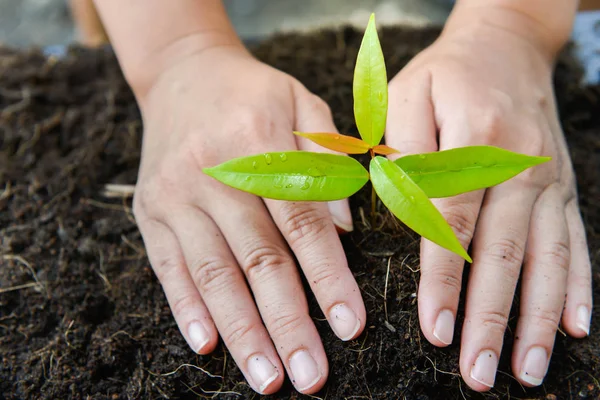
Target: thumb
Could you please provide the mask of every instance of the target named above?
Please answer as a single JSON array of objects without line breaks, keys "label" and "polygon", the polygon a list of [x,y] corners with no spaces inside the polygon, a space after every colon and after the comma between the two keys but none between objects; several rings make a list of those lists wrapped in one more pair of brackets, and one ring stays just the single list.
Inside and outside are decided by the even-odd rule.
[{"label": "thumb", "polygon": [[[327,132],[338,133],[337,129],[334,124],[331,111],[327,103],[317,96],[311,93],[305,87],[300,87],[295,94],[295,113],[296,117],[295,126],[295,130],[303,132]],[[354,229],[348,199],[327,202],[331,217],[339,232],[350,232]],[[342,154],[337,152],[327,149],[303,137],[296,137],[297,145],[300,150],[336,154]]]}]

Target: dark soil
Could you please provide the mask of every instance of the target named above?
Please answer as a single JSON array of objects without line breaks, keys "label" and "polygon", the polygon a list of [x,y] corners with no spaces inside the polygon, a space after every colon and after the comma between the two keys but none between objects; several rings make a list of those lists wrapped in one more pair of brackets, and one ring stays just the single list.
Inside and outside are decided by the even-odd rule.
[{"label": "dark soil", "polygon": [[[130,200],[108,199],[101,194],[104,183],[134,183],[139,162],[142,127],[137,107],[111,52],[74,50],[63,60],[47,59],[39,53],[0,50],[0,355],[0,399],[55,399],[194,398],[198,397],[245,398],[258,397],[248,386],[223,347],[210,356],[197,356],[187,347],[174,322],[160,286],[149,267],[139,232],[132,217]],[[368,189],[351,200],[356,219],[356,231],[343,239],[350,265],[363,292],[369,318],[365,333],[350,344],[336,340],[312,299],[312,312],[329,356],[331,368],[329,383],[318,396],[329,399],[360,398],[452,399],[473,398],[600,399],[600,161],[600,87],[579,87],[579,71],[567,57],[557,68],[556,84],[562,119],[575,164],[594,270],[595,304],[591,338],[577,341],[559,334],[547,379],[541,388],[525,391],[511,376],[509,357],[513,339],[509,329],[495,389],[483,396],[469,390],[458,375],[458,344],[442,350],[429,345],[419,331],[415,293],[419,279],[418,238],[387,217],[376,229],[369,229],[361,217],[362,208],[369,209]],[[356,133],[352,113],[352,72],[361,34],[351,29],[305,36],[278,36],[254,49],[259,58],[295,76],[332,106],[337,126],[344,132]],[[439,30],[383,30],[382,40],[390,76],[435,38]],[[300,398],[288,382],[276,398]],[[386,269],[391,258],[387,293],[387,323],[384,305]]]}]

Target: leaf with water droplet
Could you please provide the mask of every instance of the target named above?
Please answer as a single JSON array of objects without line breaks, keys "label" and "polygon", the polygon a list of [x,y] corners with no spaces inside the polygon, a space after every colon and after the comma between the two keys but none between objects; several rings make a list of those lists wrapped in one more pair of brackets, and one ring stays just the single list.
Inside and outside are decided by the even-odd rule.
[{"label": "leaf with water droplet", "polygon": [[471,259],[456,237],[451,227],[426,195],[406,174],[400,167],[384,157],[377,156],[371,160],[370,166],[371,180],[376,192],[382,201],[395,216],[416,232],[425,238],[459,255],[471,263]]},{"label": "leaf with water droplet", "polygon": [[343,135],[336,133],[316,133],[294,132],[294,134],[308,139],[315,143],[316,143],[325,148],[336,151],[348,154],[364,154],[369,150],[370,145],[362,140],[351,136]]},{"label": "leaf with water droplet", "polygon": [[490,187],[499,184],[536,165],[549,161],[550,157],[535,157],[512,152],[501,148],[490,146],[471,146],[424,154],[403,156],[395,161],[430,198],[448,197],[467,192]]},{"label": "leaf with water droplet", "polygon": [[378,145],[383,136],[386,124],[388,101],[387,79],[385,63],[375,24],[375,18],[372,13],[359,50],[354,73],[353,87],[355,120],[360,134],[364,141],[373,146]]},{"label": "leaf with water droplet", "polygon": [[[359,162],[350,157],[339,155],[298,151],[285,152],[287,162],[279,162],[281,153],[270,153],[234,159],[212,168],[207,168],[203,170],[206,174],[232,187],[255,194],[262,197],[282,200],[305,201],[328,201],[344,199],[358,191],[369,180],[369,174]],[[273,162],[267,165],[263,162],[268,154]],[[256,162],[258,167],[253,168]]]},{"label": "leaf with water droplet", "polygon": [[272,155],[268,153],[264,154],[265,163],[268,165],[270,165],[272,162]]},{"label": "leaf with water droplet", "polygon": [[287,155],[285,153],[281,153],[280,155],[280,159],[283,163],[284,162],[287,160]]}]

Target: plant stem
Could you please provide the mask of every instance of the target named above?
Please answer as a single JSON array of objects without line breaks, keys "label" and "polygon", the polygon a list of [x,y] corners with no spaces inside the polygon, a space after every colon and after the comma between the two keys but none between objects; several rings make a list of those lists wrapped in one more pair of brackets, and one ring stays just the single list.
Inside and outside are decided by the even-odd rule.
[{"label": "plant stem", "polygon": [[[371,229],[373,229],[375,225],[376,219],[376,206],[377,196],[373,185],[371,181]],[[369,152],[372,160],[375,156],[375,154],[373,148],[369,148]]]}]

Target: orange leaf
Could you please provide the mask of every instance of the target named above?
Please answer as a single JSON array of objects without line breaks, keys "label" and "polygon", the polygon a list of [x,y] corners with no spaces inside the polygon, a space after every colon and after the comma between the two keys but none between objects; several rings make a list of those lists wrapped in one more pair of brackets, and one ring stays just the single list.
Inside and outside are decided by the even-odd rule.
[{"label": "orange leaf", "polygon": [[373,147],[373,150],[376,154],[387,155],[398,153],[400,153],[401,152],[397,150],[386,145],[378,145]]},{"label": "orange leaf", "polygon": [[308,139],[328,149],[349,154],[364,154],[369,150],[370,146],[369,144],[360,139],[353,137],[336,133],[315,133],[293,132],[294,134]]}]

